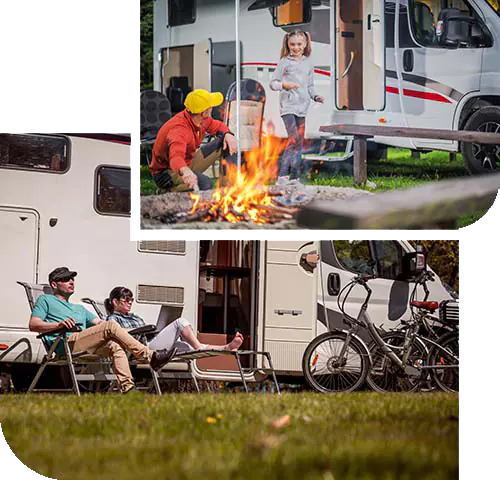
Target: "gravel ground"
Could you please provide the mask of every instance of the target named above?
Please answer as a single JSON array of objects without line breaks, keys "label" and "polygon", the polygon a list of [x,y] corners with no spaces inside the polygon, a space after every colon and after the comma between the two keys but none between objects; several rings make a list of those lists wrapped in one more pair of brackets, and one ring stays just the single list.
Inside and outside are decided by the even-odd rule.
[{"label": "gravel ground", "polygon": [[[160,195],[154,195],[141,197],[141,229],[295,229],[299,228],[294,220],[282,221],[278,223],[261,225],[247,222],[241,222],[234,224],[227,222],[204,222],[170,223],[172,216],[180,212],[187,212],[191,207],[193,202],[190,198],[188,193],[168,193]],[[327,200],[335,200],[352,198],[372,194],[366,191],[352,188],[342,187],[314,186],[308,185],[299,189],[290,186],[284,187],[270,186],[269,191],[276,194],[282,190],[283,194],[275,198],[276,202],[283,206],[304,206],[314,199]],[[213,190],[201,192],[202,200],[210,200]]]}]

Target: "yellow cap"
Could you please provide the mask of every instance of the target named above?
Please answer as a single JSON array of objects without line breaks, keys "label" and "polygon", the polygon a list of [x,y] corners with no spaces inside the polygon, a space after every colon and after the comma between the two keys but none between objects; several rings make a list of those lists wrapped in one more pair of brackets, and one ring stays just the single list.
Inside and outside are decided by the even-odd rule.
[{"label": "yellow cap", "polygon": [[202,89],[196,89],[189,93],[186,98],[184,104],[188,111],[194,114],[200,113],[212,107],[218,106],[222,104],[224,100],[222,93],[218,92],[211,93],[206,90]]}]

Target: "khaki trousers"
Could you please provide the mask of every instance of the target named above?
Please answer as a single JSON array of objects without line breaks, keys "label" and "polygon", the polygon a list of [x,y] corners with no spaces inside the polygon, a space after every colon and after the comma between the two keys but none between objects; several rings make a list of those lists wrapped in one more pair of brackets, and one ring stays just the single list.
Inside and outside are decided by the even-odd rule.
[{"label": "khaki trousers", "polygon": [[[197,172],[202,173],[210,166],[214,164],[217,160],[221,160],[223,152],[221,148],[215,150],[205,157],[201,149],[199,147],[195,152],[192,163],[189,166],[190,169]],[[184,183],[180,174],[168,168],[168,172],[172,179],[174,186],[168,191],[177,192],[188,191],[192,189],[188,185]]]},{"label": "khaki trousers", "polygon": [[135,385],[131,374],[129,362],[127,358],[126,352],[130,352],[135,358],[149,362],[154,352],[130,335],[114,321],[104,321],[83,331],[71,334],[68,339],[68,344],[71,351],[75,353],[82,352],[86,352],[103,357],[112,357],[113,370],[124,392]]}]

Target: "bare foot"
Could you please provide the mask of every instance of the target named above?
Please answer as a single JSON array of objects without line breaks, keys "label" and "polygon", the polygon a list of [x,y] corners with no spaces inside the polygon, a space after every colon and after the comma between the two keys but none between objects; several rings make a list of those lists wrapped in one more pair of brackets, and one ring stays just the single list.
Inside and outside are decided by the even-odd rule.
[{"label": "bare foot", "polygon": [[239,349],[243,342],[243,335],[239,332],[237,332],[233,338],[231,342],[226,345],[226,349],[231,351],[235,351]]}]

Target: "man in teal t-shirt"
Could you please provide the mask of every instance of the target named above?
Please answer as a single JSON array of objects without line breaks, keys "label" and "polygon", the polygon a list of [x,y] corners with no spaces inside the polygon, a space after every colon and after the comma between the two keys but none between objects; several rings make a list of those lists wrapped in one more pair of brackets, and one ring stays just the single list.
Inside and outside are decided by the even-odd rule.
[{"label": "man in teal t-shirt", "polygon": [[[62,328],[73,332],[66,332],[67,341],[71,352],[86,352],[105,357],[112,357],[114,371],[120,384],[122,391],[125,393],[135,388],[128,361],[125,351],[130,352],[135,357],[142,360],[148,361],[154,370],[159,370],[170,361],[176,352],[175,348],[168,350],[152,350],[130,335],[115,322],[100,319],[80,305],[70,303],[69,299],[75,290],[74,279],[78,272],[71,271],[66,267],[58,267],[49,274],[49,283],[53,290],[53,295],[43,295],[39,297],[33,309],[29,324],[29,330],[44,334],[54,332],[46,337],[51,346]],[[64,355],[64,349],[62,343],[56,349],[58,355]],[[75,332],[76,327],[81,331]]]}]

